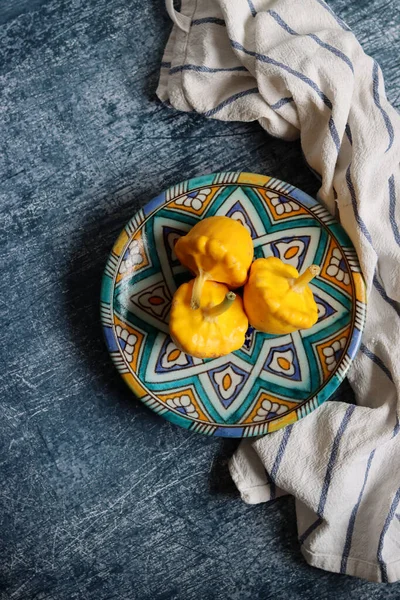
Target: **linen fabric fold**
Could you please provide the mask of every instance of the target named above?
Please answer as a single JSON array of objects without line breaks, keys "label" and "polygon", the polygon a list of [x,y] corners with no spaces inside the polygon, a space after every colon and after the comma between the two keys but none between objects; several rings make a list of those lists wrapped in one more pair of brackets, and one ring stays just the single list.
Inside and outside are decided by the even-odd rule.
[{"label": "linen fabric fold", "polygon": [[322,178],[318,197],[333,214],[337,214],[356,248],[367,286],[368,304],[366,325],[361,346],[348,375],[356,397],[356,406],[331,401],[297,423],[255,441],[244,440],[230,462],[230,471],[245,503],[265,502],[286,493],[295,496],[299,541],[303,555],[311,565],[331,571],[350,574],[374,581],[392,582],[400,579],[400,435],[399,415],[400,365],[400,208],[400,116],[386,99],[382,73],[377,63],[363,51],[351,30],[322,0],[192,0],[183,0],[179,14],[167,0],[168,10],[175,23],[164,53],[158,90],[159,99],[181,111],[195,111],[207,117],[227,121],[257,121],[270,134],[290,141],[299,137],[308,166]]}]

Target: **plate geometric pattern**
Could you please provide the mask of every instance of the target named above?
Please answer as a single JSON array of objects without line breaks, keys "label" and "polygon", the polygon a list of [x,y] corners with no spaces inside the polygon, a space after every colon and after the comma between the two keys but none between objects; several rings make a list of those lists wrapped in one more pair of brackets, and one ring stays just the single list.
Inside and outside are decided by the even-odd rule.
[{"label": "plate geometric pattern", "polygon": [[[239,172],[227,172],[204,176],[186,181],[163,192],[137,213],[121,233],[109,257],[103,278],[101,296],[101,316],[107,345],[117,369],[133,391],[149,407],[177,425],[208,435],[235,437],[255,436],[272,432],[305,416],[329,398],[344,378],[359,345],[365,318],[365,289],[355,250],[343,229],[317,201],[290,185],[266,176]],[[321,266],[321,273],[311,284],[319,308],[319,320],[311,329],[280,336],[272,336],[249,329],[244,346],[230,355],[211,360],[203,360],[187,356],[174,345],[168,334],[168,323],[172,296],[179,285],[191,277],[177,259],[174,250],[175,241],[187,232],[198,220],[213,215],[227,215],[242,222],[252,236],[256,257],[276,256],[302,270],[314,262]]]}]

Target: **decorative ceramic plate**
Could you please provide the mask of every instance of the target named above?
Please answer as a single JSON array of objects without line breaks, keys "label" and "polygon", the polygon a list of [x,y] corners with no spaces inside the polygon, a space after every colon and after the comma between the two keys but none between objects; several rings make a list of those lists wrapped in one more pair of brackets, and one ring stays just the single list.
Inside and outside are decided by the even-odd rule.
[{"label": "decorative ceramic plate", "polygon": [[[188,180],[160,194],[136,214],[121,233],[109,257],[103,279],[101,297],[101,315],[107,345],[117,369],[135,394],[151,409],[176,424],[188,429],[208,435],[236,437],[256,436],[272,432],[305,416],[328,399],[342,381],[358,348],[365,317],[365,290],[355,250],[343,229],[317,201],[290,185],[269,177],[250,173],[224,172]],[[234,353],[217,359],[203,360],[187,356],[174,345],[168,333],[168,322],[172,296],[179,285],[192,277],[175,256],[174,245],[179,236],[185,235],[198,220],[213,215],[225,215],[241,221],[254,239],[255,258],[276,256],[302,270],[313,263],[321,265],[321,273],[311,284],[319,310],[319,321],[310,329],[287,335],[271,336],[249,329],[244,346]]]}]

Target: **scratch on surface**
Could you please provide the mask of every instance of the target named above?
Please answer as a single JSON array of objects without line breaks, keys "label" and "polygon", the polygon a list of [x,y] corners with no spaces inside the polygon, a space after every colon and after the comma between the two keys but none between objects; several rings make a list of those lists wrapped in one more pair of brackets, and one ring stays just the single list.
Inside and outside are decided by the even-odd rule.
[{"label": "scratch on surface", "polygon": [[46,407],[37,410],[27,418],[30,419],[37,415],[38,414],[45,412],[48,412],[49,408],[48,406],[44,406]]},{"label": "scratch on surface", "polygon": [[123,434],[130,430],[132,424],[132,422],[133,424],[137,417],[136,414],[130,421],[128,426],[126,427],[122,427],[119,433],[115,436],[114,441],[114,442],[120,438]]},{"label": "scratch on surface", "polygon": [[[148,567],[150,559],[150,552],[146,557],[145,563],[143,571],[144,571],[145,588],[148,594],[148,591],[149,593],[151,587],[149,584],[149,576]],[[149,596],[151,596],[150,593]]]},{"label": "scratch on surface", "polygon": [[[170,449],[166,451],[161,453],[163,456],[162,461],[166,460],[169,456],[173,455],[176,451],[183,447],[194,437],[198,435],[197,433],[192,433],[191,435],[182,441],[179,445],[175,446]],[[164,456],[167,455],[166,457]]]},{"label": "scratch on surface", "polygon": [[216,461],[216,456],[214,455],[210,464],[209,471],[208,469],[208,473],[209,475],[212,471],[214,467],[215,459]]},{"label": "scratch on surface", "polygon": [[[69,31],[76,25],[88,17],[86,16],[82,18],[77,21],[72,25],[53,37],[48,40],[41,45],[35,50],[39,53],[42,49],[49,45],[49,40],[53,41],[58,38],[63,34]],[[30,54],[19,64],[13,69],[7,72],[6,75],[8,77],[16,72],[21,70],[21,69],[30,57]],[[38,36],[39,35],[43,32],[39,32]],[[34,11],[37,12],[39,11]]]},{"label": "scratch on surface", "polygon": [[58,536],[59,528],[59,527],[60,526],[56,525],[53,537],[52,550],[52,563],[51,561],[52,570],[54,570],[55,564],[55,554],[56,540]]},{"label": "scratch on surface", "polygon": [[35,572],[35,575],[33,575],[27,580],[22,584],[21,584],[19,588],[12,593],[10,597],[11,598],[15,597],[22,589],[26,587],[27,584],[31,582],[34,578],[36,574]]},{"label": "scratch on surface", "polygon": [[104,510],[94,514],[93,519],[89,525],[84,529],[79,532],[72,541],[68,545],[64,547],[64,554],[72,547],[77,544],[82,540],[84,536],[93,526],[96,523],[105,515],[110,513],[116,505],[130,495],[135,488],[137,487],[155,471],[159,467],[156,465],[146,473],[137,481],[125,492],[118,497],[109,507]]},{"label": "scratch on surface", "polygon": [[37,432],[45,447],[46,451],[57,469],[61,474],[62,472],[57,463],[55,456],[46,439],[39,427],[36,427]]},{"label": "scratch on surface", "polygon": [[96,158],[82,133],[80,129],[77,134],[85,146],[89,154],[89,155],[93,160],[95,164],[99,174],[103,174],[103,171],[100,166]]},{"label": "scratch on surface", "polygon": [[161,492],[167,489],[183,482],[187,480],[197,476],[206,473],[203,471],[199,471],[186,476],[182,478],[179,477],[165,485],[158,488],[151,494],[136,504],[136,509],[140,506],[145,502],[147,502],[152,499],[156,497]]},{"label": "scratch on surface", "polygon": [[392,103],[396,108],[397,106],[397,101],[399,100],[400,96],[400,91],[396,96],[396,97]]},{"label": "scratch on surface", "polygon": [[27,387],[32,390],[36,390],[37,389],[37,385],[25,379],[25,378],[22,374],[18,373],[15,373],[15,376],[25,384],[26,386]]}]

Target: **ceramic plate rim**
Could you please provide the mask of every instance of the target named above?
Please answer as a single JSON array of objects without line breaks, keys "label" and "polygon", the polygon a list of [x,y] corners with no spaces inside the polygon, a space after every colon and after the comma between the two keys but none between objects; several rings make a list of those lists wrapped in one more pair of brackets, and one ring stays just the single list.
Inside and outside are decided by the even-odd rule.
[{"label": "ceramic plate rim", "polygon": [[[100,314],[104,337],[112,359],[120,374],[134,394],[154,411],[168,420],[185,428],[192,428],[196,421],[174,413],[169,407],[162,409],[155,393],[145,387],[137,375],[125,366],[121,351],[114,334],[113,317],[113,299],[115,280],[119,270],[121,259],[134,234],[163,207],[182,194],[213,185],[231,185],[263,187],[273,191],[272,185],[280,186],[279,195],[286,195],[299,202],[309,211],[314,207],[318,209],[318,215],[311,211],[313,216],[328,232],[343,249],[340,237],[345,238],[353,246],[342,226],[332,216],[319,201],[292,185],[267,175],[238,171],[212,173],[189,179],[166,189],[137,211],[120,233],[108,257],[102,279],[100,305]],[[291,409],[283,416],[276,416],[261,423],[276,423],[272,428],[268,426],[268,434],[301,419],[327,400],[335,391],[343,380],[359,347],[365,320],[365,310],[359,318],[359,328],[355,327],[356,305],[358,301],[366,306],[365,284],[359,266],[356,253],[352,265],[345,254],[353,292],[352,301],[351,333],[347,339],[342,357],[329,378],[315,391],[296,407]],[[252,426],[240,424],[223,424],[204,423],[196,428],[199,433],[225,437],[249,437],[260,434],[247,432]],[[360,273],[359,285],[355,284],[354,273]],[[329,225],[337,227],[339,231],[333,232]],[[110,338],[110,328],[114,339],[115,344]],[[322,390],[330,392],[321,397]],[[314,405],[310,406],[314,399]]]}]

